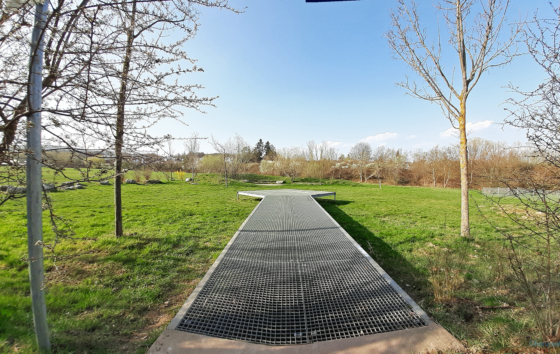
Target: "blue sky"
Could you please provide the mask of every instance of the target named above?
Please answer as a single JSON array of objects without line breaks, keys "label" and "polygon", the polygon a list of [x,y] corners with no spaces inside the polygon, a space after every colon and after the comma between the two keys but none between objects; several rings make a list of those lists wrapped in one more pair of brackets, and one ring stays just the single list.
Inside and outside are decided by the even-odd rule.
[{"label": "blue sky", "polygon": [[[302,0],[230,0],[230,5],[245,11],[241,14],[215,9],[201,9],[200,28],[196,38],[186,43],[187,52],[205,72],[183,77],[186,82],[202,84],[206,89],[199,91],[199,96],[220,96],[216,101],[217,108],[207,107],[207,115],[185,109],[184,120],[190,127],[169,120],[156,127],[157,133],[170,133],[177,137],[187,137],[195,130],[203,136],[213,135],[220,140],[225,140],[237,133],[253,146],[261,138],[269,141],[279,148],[302,145],[310,140],[331,142],[343,153],[347,153],[350,146],[363,139],[370,141],[374,147],[380,144],[405,149],[428,148],[437,144],[444,145],[456,142],[456,138],[442,134],[451,127],[438,106],[405,95],[406,91],[394,84],[414,75],[404,62],[394,59],[384,34],[391,29],[389,11],[397,6],[393,0],[365,0],[353,2],[307,3]],[[510,142],[525,140],[525,132],[499,126],[506,116],[503,103],[511,95],[504,87],[510,82],[522,88],[533,89],[544,77],[529,57],[520,57],[507,67],[495,69],[485,74],[469,98],[467,119],[478,129],[470,136]],[[508,17],[510,22],[533,15],[538,8],[540,14],[550,14],[547,0],[512,0]],[[435,34],[437,23],[432,1],[420,0],[420,11],[427,29]],[[213,152],[209,144],[203,143],[202,151]]]}]

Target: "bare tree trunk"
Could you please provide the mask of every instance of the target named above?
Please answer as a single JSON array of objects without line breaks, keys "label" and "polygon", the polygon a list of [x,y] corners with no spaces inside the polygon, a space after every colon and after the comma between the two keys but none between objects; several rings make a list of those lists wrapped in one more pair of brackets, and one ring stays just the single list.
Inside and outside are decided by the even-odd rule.
[{"label": "bare tree trunk", "polygon": [[122,178],[122,164],[123,158],[122,151],[124,140],[124,131],[125,109],[128,76],[129,74],[132,51],[132,47],[134,39],[134,30],[136,10],[136,0],[133,0],[131,20],[127,33],[127,46],[123,66],[123,70],[121,78],[121,85],[119,94],[116,122],[115,147],[115,180],[114,193],[115,215],[115,236],[120,238],[123,234],[122,211],[122,196],[121,192]]},{"label": "bare tree trunk", "polygon": [[459,57],[463,85],[460,97],[460,111],[457,119],[459,131],[460,144],[461,194],[461,236],[466,237],[470,237],[469,214],[469,202],[468,198],[469,194],[468,175],[467,133],[466,130],[466,102],[469,90],[470,79],[468,79],[467,58],[467,52],[465,44],[465,34],[463,21],[464,15],[462,12],[462,6],[459,0],[456,1],[457,20],[457,37]]},{"label": "bare tree trunk", "polygon": [[[117,142],[115,145],[115,177],[114,194],[115,216],[115,236],[120,238],[123,234],[122,215],[122,201],[121,192],[122,174],[122,143]],[[116,137],[118,140],[120,137],[122,142],[123,126],[124,124],[117,119],[117,133]]]},{"label": "bare tree trunk", "polygon": [[228,183],[227,170],[226,155],[224,153],[224,166],[225,182],[225,186],[228,187]]},{"label": "bare tree trunk", "polygon": [[466,106],[463,102],[461,105],[461,114],[459,117],[460,143],[460,159],[461,181],[461,236],[466,237],[470,237],[469,214],[469,194],[468,171],[468,153],[467,146],[466,123]]},{"label": "bare tree trunk", "polygon": [[191,164],[191,168],[192,182],[196,181],[195,180],[194,173],[194,158],[195,158],[193,155],[193,162]]}]

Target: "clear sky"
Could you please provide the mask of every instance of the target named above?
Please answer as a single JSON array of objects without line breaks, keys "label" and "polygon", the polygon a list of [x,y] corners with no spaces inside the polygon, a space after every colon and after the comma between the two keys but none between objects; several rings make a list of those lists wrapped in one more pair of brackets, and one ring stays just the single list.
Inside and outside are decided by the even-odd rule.
[{"label": "clear sky", "polygon": [[[402,61],[395,60],[384,35],[391,28],[389,12],[397,6],[394,0],[370,0],[321,3],[307,3],[303,0],[230,0],[230,5],[245,11],[241,14],[215,9],[201,9],[200,28],[196,38],[186,43],[187,52],[205,72],[183,77],[186,82],[202,84],[206,89],[199,91],[199,96],[220,96],[216,101],[217,108],[206,107],[207,115],[185,109],[184,120],[189,127],[168,120],[157,127],[157,134],[169,133],[177,137],[187,137],[195,130],[202,136],[213,135],[222,142],[237,133],[253,146],[259,139],[268,140],[278,148],[303,145],[310,140],[331,142],[343,153],[347,153],[350,146],[363,139],[370,141],[374,147],[383,144],[395,148],[414,149],[454,143],[456,138],[445,133],[451,126],[437,105],[405,95],[405,90],[395,85],[407,76],[415,78],[413,71]],[[499,125],[507,115],[503,103],[511,95],[505,87],[510,82],[522,88],[533,89],[544,76],[528,56],[518,58],[507,67],[495,69],[485,74],[469,98],[467,119],[475,129],[471,136],[510,142],[525,141],[525,133]],[[509,22],[533,16],[538,9],[540,15],[551,14],[547,0],[512,0],[508,17]],[[431,1],[419,0],[425,26],[433,35],[437,29],[437,18]],[[213,152],[209,144],[202,143],[202,151]]]}]

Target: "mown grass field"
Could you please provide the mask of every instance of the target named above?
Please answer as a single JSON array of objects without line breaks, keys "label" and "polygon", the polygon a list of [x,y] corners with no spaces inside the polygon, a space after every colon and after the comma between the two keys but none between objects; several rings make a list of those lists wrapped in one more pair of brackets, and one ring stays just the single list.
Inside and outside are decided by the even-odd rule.
[{"label": "mown grass field", "polygon": [[[125,237],[117,239],[112,235],[113,217],[113,187],[89,183],[86,189],[51,193],[56,215],[66,220],[78,239],[87,236],[88,240],[62,240],[56,248],[57,260],[51,252],[46,252],[48,314],[54,353],[144,353],[163,330],[241,224],[258,203],[257,199],[244,197],[238,201],[235,195],[237,190],[292,188],[337,191],[337,202],[326,199],[319,202],[429,314],[469,347],[487,352],[510,348],[521,348],[538,339],[529,316],[523,308],[526,301],[495,256],[500,252],[499,237],[472,205],[472,241],[459,238],[459,190],[410,187],[363,185],[346,181],[326,181],[322,186],[308,185],[270,187],[234,182],[226,189],[215,175],[201,175],[197,185],[174,181],[158,185],[124,185],[123,189]],[[27,273],[25,198],[0,206],[0,352],[35,353]],[[457,290],[449,301],[437,304],[434,300],[434,281],[444,270],[453,270],[457,278]],[[483,198],[473,193],[487,216],[505,228],[511,227],[503,216],[484,202]],[[46,243],[54,243],[54,236],[45,211],[44,230]],[[497,306],[505,303],[515,308],[496,310],[480,310],[478,306]]]}]

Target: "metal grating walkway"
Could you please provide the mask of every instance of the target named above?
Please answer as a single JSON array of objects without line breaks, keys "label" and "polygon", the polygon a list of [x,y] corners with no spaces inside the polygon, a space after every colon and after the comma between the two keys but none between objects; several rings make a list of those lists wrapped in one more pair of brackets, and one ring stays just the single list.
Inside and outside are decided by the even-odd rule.
[{"label": "metal grating walkway", "polygon": [[401,289],[391,285],[375,263],[365,255],[313,198],[323,192],[279,190],[271,192],[255,191],[245,194],[266,196],[238,232],[175,329],[204,335],[271,345],[304,344],[426,326],[421,311]]}]

